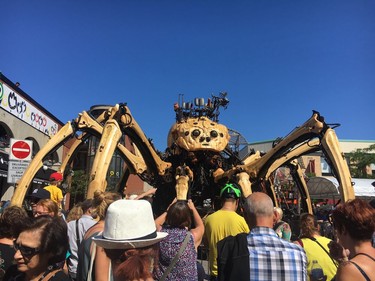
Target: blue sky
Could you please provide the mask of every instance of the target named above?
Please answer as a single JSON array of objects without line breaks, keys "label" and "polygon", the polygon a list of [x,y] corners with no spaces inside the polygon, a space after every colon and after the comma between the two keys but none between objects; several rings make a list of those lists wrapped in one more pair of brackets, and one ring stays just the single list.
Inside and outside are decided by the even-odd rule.
[{"label": "blue sky", "polygon": [[145,1],[51,0],[26,1],[13,0],[2,2],[0,21],[2,40],[0,50],[0,71],[13,82],[21,82],[20,87],[64,123],[77,117],[78,113],[97,104],[113,104],[127,102],[135,118],[149,138],[153,139],[157,149],[164,150],[169,129],[175,119],[173,104],[182,93],[185,101],[191,101],[196,97],[208,98],[222,91],[228,91],[229,107],[221,111],[220,122],[239,132],[250,142],[262,141],[284,136],[311,116],[313,110],[319,111],[329,123],[341,123],[336,130],[339,139],[375,140],[374,110],[375,102],[375,2],[358,0],[302,1],[275,0],[241,1]]}]

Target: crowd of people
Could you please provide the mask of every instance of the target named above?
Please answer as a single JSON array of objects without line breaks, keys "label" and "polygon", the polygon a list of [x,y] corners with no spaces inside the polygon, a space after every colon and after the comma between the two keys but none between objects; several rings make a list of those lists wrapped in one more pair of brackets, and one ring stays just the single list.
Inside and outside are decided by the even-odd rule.
[{"label": "crowd of people", "polygon": [[[34,190],[27,198],[29,209],[15,206],[5,206],[0,216],[0,281],[66,281],[115,281],[190,280],[194,281],[213,280],[293,280],[334,280],[338,281],[353,280],[375,280],[375,249],[373,243],[375,224],[375,208],[365,200],[355,199],[336,205],[330,217],[334,230],[335,237],[325,237],[315,214],[301,214],[297,241],[291,241],[292,228],[283,219],[283,211],[266,193],[254,192],[244,199],[239,185],[229,182],[220,187],[220,206],[214,206],[216,211],[202,218],[192,200],[174,200],[160,216],[154,217],[149,197],[155,189],[132,199],[115,192],[94,192],[94,199],[88,199],[75,205],[65,217],[61,210],[61,201],[57,187],[62,178],[55,174],[52,188]],[[202,246],[208,249],[208,268],[204,268],[198,260],[198,250]]]}]

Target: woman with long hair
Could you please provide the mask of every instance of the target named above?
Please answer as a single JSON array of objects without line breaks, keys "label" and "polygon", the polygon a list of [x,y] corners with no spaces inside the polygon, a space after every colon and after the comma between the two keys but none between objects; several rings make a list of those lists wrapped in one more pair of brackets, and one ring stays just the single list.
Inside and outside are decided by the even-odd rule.
[{"label": "woman with long hair", "polygon": [[[157,227],[160,231],[168,233],[168,237],[160,242],[159,259],[159,265],[155,272],[155,276],[159,279],[164,276],[165,280],[198,280],[198,276],[197,249],[201,242],[204,232],[204,225],[202,220],[191,199],[187,201],[179,201],[172,203],[166,212],[160,216],[155,221]],[[170,270],[169,269],[174,258],[183,244],[185,238],[188,239],[186,247]],[[191,227],[194,222],[194,228]]]},{"label": "woman with long hair", "polygon": [[316,218],[311,214],[306,213],[301,215],[300,220],[300,234],[299,239],[294,242],[303,247],[306,253],[307,259],[307,272],[310,279],[312,281],[311,275],[314,264],[318,264],[321,268],[323,270],[323,274],[326,276],[326,280],[331,280],[335,276],[337,269],[338,264],[330,255],[328,245],[332,240],[320,235],[319,225]]},{"label": "woman with long hair", "polygon": [[156,267],[158,263],[158,249],[159,251],[158,243],[150,246],[141,248],[129,249],[105,249],[106,254],[112,263],[113,275],[115,281],[132,281],[136,280],[149,281],[153,281],[153,273],[154,267]]}]

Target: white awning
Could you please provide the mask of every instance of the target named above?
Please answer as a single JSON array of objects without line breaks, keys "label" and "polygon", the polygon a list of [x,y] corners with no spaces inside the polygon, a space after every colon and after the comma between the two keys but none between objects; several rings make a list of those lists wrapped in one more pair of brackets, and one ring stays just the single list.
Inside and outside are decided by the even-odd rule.
[{"label": "white awning", "polygon": [[[307,185],[310,195],[311,199],[339,199],[340,197],[338,189],[339,185],[337,180],[333,177],[316,177],[308,179]],[[373,179],[352,178],[352,182],[354,183],[354,192],[356,197],[375,197],[375,189],[372,184],[375,180]]]}]

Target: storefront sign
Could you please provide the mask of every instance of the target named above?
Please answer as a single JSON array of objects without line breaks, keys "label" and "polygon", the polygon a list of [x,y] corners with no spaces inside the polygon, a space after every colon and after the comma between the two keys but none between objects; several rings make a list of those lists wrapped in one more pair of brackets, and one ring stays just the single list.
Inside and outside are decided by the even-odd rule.
[{"label": "storefront sign", "polygon": [[6,111],[32,126],[33,127],[47,135],[52,136],[56,134],[58,130],[58,124],[37,108],[27,100],[25,99],[6,84],[0,81],[0,107]]}]

